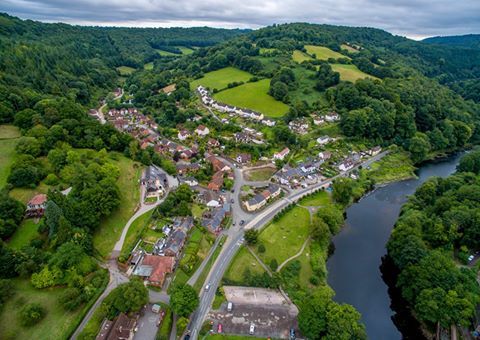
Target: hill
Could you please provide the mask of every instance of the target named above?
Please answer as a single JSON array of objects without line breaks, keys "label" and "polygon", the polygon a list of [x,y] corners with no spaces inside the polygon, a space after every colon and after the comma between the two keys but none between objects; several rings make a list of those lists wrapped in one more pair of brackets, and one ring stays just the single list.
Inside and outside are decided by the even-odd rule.
[{"label": "hill", "polygon": [[469,35],[451,36],[439,36],[427,38],[421,41],[431,44],[443,45],[454,46],[468,48],[480,49],[480,34],[467,34]]}]

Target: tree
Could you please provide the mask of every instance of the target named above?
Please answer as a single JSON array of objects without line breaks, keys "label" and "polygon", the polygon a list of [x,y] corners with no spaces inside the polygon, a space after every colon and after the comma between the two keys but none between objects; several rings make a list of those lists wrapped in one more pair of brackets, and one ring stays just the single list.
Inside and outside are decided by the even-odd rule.
[{"label": "tree", "polygon": [[421,133],[416,133],[415,136],[410,139],[409,152],[410,150],[412,160],[414,163],[418,163],[424,160],[430,151],[430,144],[426,135]]},{"label": "tree", "polygon": [[480,149],[477,149],[465,155],[461,158],[459,163],[456,169],[460,172],[472,172],[476,174],[480,174]]},{"label": "tree", "polygon": [[342,177],[333,181],[333,191],[332,196],[335,201],[343,205],[347,205],[350,203],[353,193],[353,189],[354,183],[351,178]]},{"label": "tree", "polygon": [[287,101],[288,91],[288,86],[284,83],[280,81],[276,81],[278,82],[274,82],[272,86],[271,84],[270,90],[269,92],[271,96],[280,101],[286,102]]},{"label": "tree", "polygon": [[364,325],[360,321],[361,315],[353,306],[345,304],[339,304],[332,302],[328,304],[326,313],[327,329],[325,339],[332,340],[349,340],[354,339],[356,340],[367,339]]},{"label": "tree", "polygon": [[324,286],[314,290],[314,293],[305,298],[299,306],[298,322],[300,330],[305,337],[312,340],[321,339],[324,335],[327,328],[327,318],[326,313],[328,304],[334,296],[332,289],[327,286]]},{"label": "tree", "polygon": [[254,229],[250,229],[246,231],[245,232],[244,236],[247,243],[247,244],[252,245],[257,243],[258,239],[258,230]]},{"label": "tree", "polygon": [[317,216],[327,224],[329,229],[332,234],[338,233],[344,222],[343,212],[339,209],[334,206],[330,205],[329,206],[318,209]]},{"label": "tree", "polygon": [[26,304],[20,311],[19,314],[20,322],[23,326],[27,327],[35,325],[45,317],[46,313],[44,309],[40,304],[36,303],[28,303],[30,304]]},{"label": "tree", "polygon": [[179,286],[173,288],[170,300],[171,307],[175,314],[182,317],[187,317],[197,308],[199,304],[199,300],[198,295],[193,287],[187,284]]},{"label": "tree", "polygon": [[126,313],[139,311],[148,301],[148,291],[141,280],[135,279],[127,283],[122,284],[116,287],[107,297],[104,301],[107,311],[109,317],[112,318],[121,313]]}]

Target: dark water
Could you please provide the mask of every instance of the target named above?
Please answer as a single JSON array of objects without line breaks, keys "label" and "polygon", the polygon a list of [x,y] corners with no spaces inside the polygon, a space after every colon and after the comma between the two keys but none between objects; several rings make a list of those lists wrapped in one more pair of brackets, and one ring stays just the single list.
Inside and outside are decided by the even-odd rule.
[{"label": "dark water", "polygon": [[346,226],[333,240],[335,247],[334,253],[327,262],[328,274],[328,283],[336,292],[335,301],[353,305],[362,315],[362,320],[366,326],[368,338],[373,340],[394,339],[402,339],[402,333],[397,329],[396,325],[402,325],[403,338],[411,338],[411,334],[406,334],[405,328],[410,328],[410,333],[415,332],[414,320],[399,320],[403,313],[394,317],[395,323],[391,320],[395,313],[391,307],[391,301],[387,286],[382,278],[380,267],[382,263],[382,258],[386,253],[385,246],[394,225],[398,217],[401,206],[406,200],[408,195],[412,195],[418,186],[432,176],[446,177],[454,172],[459,159],[462,155],[457,155],[440,162],[427,164],[420,168],[417,174],[419,178],[390,184],[374,191],[347,209],[347,215]]}]

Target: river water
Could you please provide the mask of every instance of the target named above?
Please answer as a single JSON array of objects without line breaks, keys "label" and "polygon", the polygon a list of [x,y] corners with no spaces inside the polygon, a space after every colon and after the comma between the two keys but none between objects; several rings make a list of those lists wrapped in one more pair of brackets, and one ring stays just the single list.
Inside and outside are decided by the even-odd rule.
[{"label": "river water", "polygon": [[[399,320],[399,314],[395,318],[395,324],[392,319],[395,313],[391,308],[391,300],[387,286],[382,278],[380,267],[382,263],[382,258],[386,253],[385,247],[392,229],[398,217],[401,207],[407,201],[407,196],[413,194],[418,186],[432,176],[446,177],[454,172],[461,155],[456,155],[439,162],[426,164],[417,171],[418,179],[409,180],[392,183],[377,189],[347,209],[347,217],[345,226],[340,233],[333,238],[334,252],[327,262],[328,274],[328,283],[336,292],[335,301],[352,305],[362,314],[362,320],[366,327],[368,338],[374,340],[412,338],[412,334],[415,330],[414,320]],[[394,324],[408,325],[403,328],[403,336]],[[404,331],[411,326],[408,334]]]}]

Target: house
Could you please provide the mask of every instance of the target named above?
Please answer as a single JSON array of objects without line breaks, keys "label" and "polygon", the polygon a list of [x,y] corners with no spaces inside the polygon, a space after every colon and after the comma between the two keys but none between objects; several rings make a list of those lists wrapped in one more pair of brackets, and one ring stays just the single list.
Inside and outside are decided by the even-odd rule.
[{"label": "house", "polygon": [[191,229],[194,225],[194,221],[193,217],[189,216],[185,217],[176,217],[173,222],[172,227],[172,228],[181,230],[185,233],[187,234]]},{"label": "house", "polygon": [[250,140],[250,136],[245,133],[241,132],[239,132],[234,134],[234,138],[236,143],[248,143]]},{"label": "house", "polygon": [[120,313],[120,315],[113,321],[106,319],[102,323],[100,331],[97,336],[95,340],[132,340],[134,336],[135,328],[138,321],[134,318],[129,318],[125,313]]},{"label": "house", "polygon": [[307,162],[309,163],[304,163],[300,165],[300,168],[303,173],[304,174],[306,175],[314,173],[314,172],[318,169],[316,164],[311,162]]},{"label": "house", "polygon": [[267,202],[267,201],[264,196],[260,192],[253,197],[244,203],[247,210],[248,211],[254,211],[259,209],[263,207]]},{"label": "house", "polygon": [[155,197],[159,197],[163,195],[168,187],[168,180],[166,174],[164,173],[157,167],[152,165],[147,168],[141,180],[141,184],[145,186],[145,198]]},{"label": "house", "polygon": [[213,176],[211,181],[209,182],[208,187],[209,190],[218,191],[220,190],[223,185],[224,181],[223,176],[223,171],[219,170],[221,171],[217,171]]},{"label": "house", "polygon": [[251,162],[251,155],[247,153],[240,153],[242,154],[238,154],[236,158],[236,161],[241,164],[245,164]]},{"label": "house", "polygon": [[339,170],[343,172],[347,171],[353,168],[354,166],[354,162],[352,160],[348,159],[338,165]]},{"label": "house", "polygon": [[331,158],[332,155],[331,152],[327,151],[322,151],[324,152],[319,152],[318,156],[321,160],[325,161]]},{"label": "house", "polygon": [[219,147],[220,147],[220,142],[218,140],[211,138],[210,137],[207,143],[208,146],[212,148]]},{"label": "house", "polygon": [[216,208],[211,211],[207,212],[204,216],[201,222],[201,225],[215,233],[220,232],[222,223],[226,216],[230,213],[230,208],[231,210],[230,204],[226,203],[222,206]]},{"label": "house", "polygon": [[269,184],[269,185],[262,193],[266,200],[273,199],[279,196],[281,192],[281,190],[280,186],[273,184]]},{"label": "house", "polygon": [[313,115],[313,121],[314,125],[318,126],[324,124],[325,122],[325,121],[324,117],[315,115],[314,117]]},{"label": "house", "polygon": [[199,184],[197,180],[193,177],[187,177],[180,179],[181,184],[182,183],[184,183],[191,187],[196,186]]},{"label": "house", "polygon": [[165,256],[170,256],[177,257],[179,256],[184,245],[187,237],[187,234],[181,229],[176,229],[169,238],[165,246],[164,252]]},{"label": "house", "polygon": [[176,166],[177,173],[181,175],[185,174],[189,172],[195,172],[199,170],[200,169],[200,165],[197,163],[177,163]]},{"label": "house", "polygon": [[380,146],[376,146],[370,150],[368,151],[370,152],[368,152],[370,156],[374,156],[380,153],[382,149],[381,148]]},{"label": "house", "polygon": [[340,116],[335,112],[330,112],[324,116],[325,121],[330,122],[335,122],[340,120]]},{"label": "house", "polygon": [[221,202],[221,200],[220,196],[215,192],[210,190],[203,192],[203,202],[204,202],[206,206],[211,208],[220,206]]},{"label": "house", "polygon": [[185,129],[183,129],[178,132],[177,136],[179,140],[184,141],[188,138],[192,136],[191,135],[189,131]]},{"label": "house", "polygon": [[262,120],[262,123],[267,126],[271,127],[275,126],[276,122],[272,120],[271,120],[266,119]]},{"label": "house", "polygon": [[169,256],[145,255],[140,265],[137,266],[133,272],[133,276],[134,275],[142,277],[146,280],[148,284],[153,286],[162,287],[167,274],[172,273],[175,263],[175,257]]},{"label": "house", "polygon": [[284,159],[290,152],[289,148],[287,147],[281,151],[277,153],[274,154],[273,159],[276,160],[284,160]]},{"label": "house", "polygon": [[322,136],[318,138],[316,139],[318,140],[316,140],[318,144],[323,145],[327,144],[330,140],[330,137],[328,136]]},{"label": "house", "polygon": [[298,120],[290,121],[288,125],[288,126],[290,130],[296,133],[303,135],[307,133],[308,132],[309,124],[303,119],[296,119]]},{"label": "house", "polygon": [[206,160],[212,164],[213,168],[213,170],[217,172],[220,171],[226,172],[231,170],[230,166],[229,166],[221,160],[216,157],[212,155],[206,158]]},{"label": "house", "polygon": [[197,134],[202,137],[203,137],[209,134],[210,131],[209,128],[203,125],[200,125],[196,128],[195,133]]},{"label": "house", "polygon": [[26,212],[27,217],[39,217],[43,216],[45,210],[45,206],[47,201],[47,195],[45,194],[37,194],[27,203],[27,207]]}]

